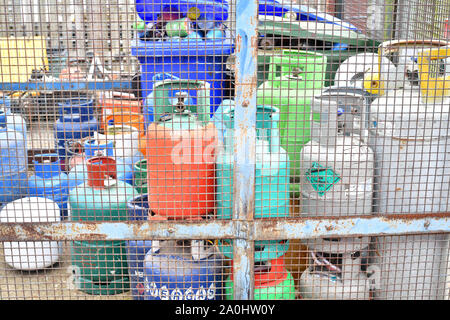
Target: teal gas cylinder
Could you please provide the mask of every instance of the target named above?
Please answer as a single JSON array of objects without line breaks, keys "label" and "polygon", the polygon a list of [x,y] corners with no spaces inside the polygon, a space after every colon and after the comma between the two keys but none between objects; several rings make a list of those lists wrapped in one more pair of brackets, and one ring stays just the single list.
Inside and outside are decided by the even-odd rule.
[{"label": "teal gas cylinder", "polygon": [[[86,182],[78,186],[69,193],[69,201],[72,221],[127,221],[127,202],[138,194],[132,186],[117,179],[116,161],[109,157],[94,157],[86,161],[88,173],[88,178]],[[74,241],[71,250],[72,265],[76,267],[75,277],[77,286],[81,291],[91,294],[116,294],[129,290],[129,281],[126,250],[126,241]]]},{"label": "teal gas cylinder", "polygon": [[[279,109],[268,106],[258,106],[256,120],[256,137],[255,192],[255,218],[283,218],[289,216],[289,158],[286,151],[280,145],[279,130],[278,126],[279,120]],[[213,118],[218,131],[219,140],[223,140],[223,147],[216,160],[216,211],[217,219],[228,219],[232,218],[234,156],[233,152],[234,136],[234,118],[235,102],[226,99],[219,107]],[[255,260],[266,260],[273,259],[285,253],[288,246],[287,242],[279,241],[255,241]],[[219,247],[226,257],[232,257],[231,241],[219,241]]]},{"label": "teal gas cylinder", "polygon": [[[280,142],[278,125],[279,121],[279,111],[276,107],[264,106],[257,106],[257,113],[256,128],[257,134],[256,147],[255,192],[255,218],[284,217],[289,216],[289,158],[286,151],[280,146]],[[233,172],[234,112],[235,107],[233,101],[225,100],[219,107],[214,116],[215,125],[219,130],[219,137],[223,137],[224,148],[217,158],[216,165],[217,185],[216,189],[217,213],[217,219],[232,219]]]}]

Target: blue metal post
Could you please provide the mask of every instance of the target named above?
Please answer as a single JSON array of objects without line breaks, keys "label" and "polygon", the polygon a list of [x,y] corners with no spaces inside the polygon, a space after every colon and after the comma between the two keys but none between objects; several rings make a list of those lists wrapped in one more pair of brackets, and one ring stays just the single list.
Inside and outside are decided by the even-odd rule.
[{"label": "blue metal post", "polygon": [[236,5],[236,45],[235,96],[236,106],[235,115],[234,176],[235,190],[234,188],[233,219],[240,222],[236,224],[236,238],[233,242],[234,246],[233,262],[234,292],[234,299],[253,299],[254,287],[253,269],[254,265],[254,241],[249,241],[251,229],[249,221],[253,220],[254,210],[255,158],[256,130],[256,117],[257,41],[258,5],[256,0],[237,0]]}]

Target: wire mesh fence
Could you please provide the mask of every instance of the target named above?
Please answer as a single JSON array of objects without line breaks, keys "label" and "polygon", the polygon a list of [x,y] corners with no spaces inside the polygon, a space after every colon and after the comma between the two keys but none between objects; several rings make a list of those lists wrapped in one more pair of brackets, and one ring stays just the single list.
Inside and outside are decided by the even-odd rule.
[{"label": "wire mesh fence", "polygon": [[122,0],[47,0],[0,0],[0,299],[229,300],[247,298],[258,300],[348,299],[367,300],[387,299],[448,300],[450,292],[449,238],[450,172],[449,120],[450,108],[450,41],[447,34],[449,1],[309,1],[305,4],[296,1]]}]

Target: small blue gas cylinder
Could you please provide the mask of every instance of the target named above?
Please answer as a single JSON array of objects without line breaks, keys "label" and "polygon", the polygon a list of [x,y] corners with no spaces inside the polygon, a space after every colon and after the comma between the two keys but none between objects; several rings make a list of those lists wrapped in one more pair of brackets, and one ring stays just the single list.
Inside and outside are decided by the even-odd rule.
[{"label": "small blue gas cylinder", "polygon": [[[85,161],[93,157],[98,156],[107,156],[109,157],[113,155],[113,141],[104,142],[94,139],[87,139],[84,143],[83,147],[84,149],[84,156],[85,158],[84,163],[76,165],[70,169],[69,176],[68,178],[71,184],[79,185],[83,183],[87,180],[87,169]],[[133,168],[125,163],[124,159],[116,158],[117,180],[125,182],[133,186]]]},{"label": "small blue gas cylinder", "polygon": [[33,162],[35,170],[35,174],[28,178],[28,192],[29,196],[44,197],[52,200],[57,203],[60,209],[62,221],[68,217],[68,205],[69,183],[67,174],[61,171],[61,164],[57,153],[52,153],[50,154],[38,154],[34,156]]},{"label": "small blue gas cylinder", "polygon": [[26,195],[27,175],[27,168],[26,141],[21,133],[7,127],[7,121],[6,116],[4,113],[0,115],[0,205],[19,199]]},{"label": "small blue gas cylinder", "polygon": [[54,126],[57,151],[63,164],[66,162],[66,142],[70,140],[78,140],[88,136],[92,136],[98,129],[98,122],[94,115],[93,100],[90,100],[84,97],[75,97],[67,100],[59,104],[59,109],[60,117],[56,122]]},{"label": "small blue gas cylinder", "polygon": [[168,240],[166,241],[152,241],[152,248],[146,255],[144,264],[145,292],[145,300],[218,300],[222,299],[223,277],[223,257],[212,242],[207,240]]},{"label": "small blue gas cylinder", "polygon": [[[126,245],[128,261],[128,270],[130,278],[130,284],[132,295],[134,300],[144,300],[145,289],[144,286],[144,262],[145,256],[152,246],[152,241],[148,240],[128,240]],[[148,195],[144,194],[145,195],[140,195],[128,202],[128,220],[146,220],[149,214]]]}]

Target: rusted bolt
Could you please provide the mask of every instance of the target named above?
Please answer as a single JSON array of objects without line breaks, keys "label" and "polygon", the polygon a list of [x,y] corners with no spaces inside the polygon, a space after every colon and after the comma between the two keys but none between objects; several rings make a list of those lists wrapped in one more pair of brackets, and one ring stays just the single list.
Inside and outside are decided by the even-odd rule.
[{"label": "rusted bolt", "polygon": [[168,230],[168,233],[174,233],[175,232],[174,228],[168,228],[167,232]]},{"label": "rusted bolt", "polygon": [[249,106],[249,102],[246,100],[242,103],[242,107],[246,108],[247,107]]},{"label": "rusted bolt", "polygon": [[430,222],[428,221],[427,220],[424,224],[424,228],[427,229],[428,229],[429,225],[430,227]]}]

